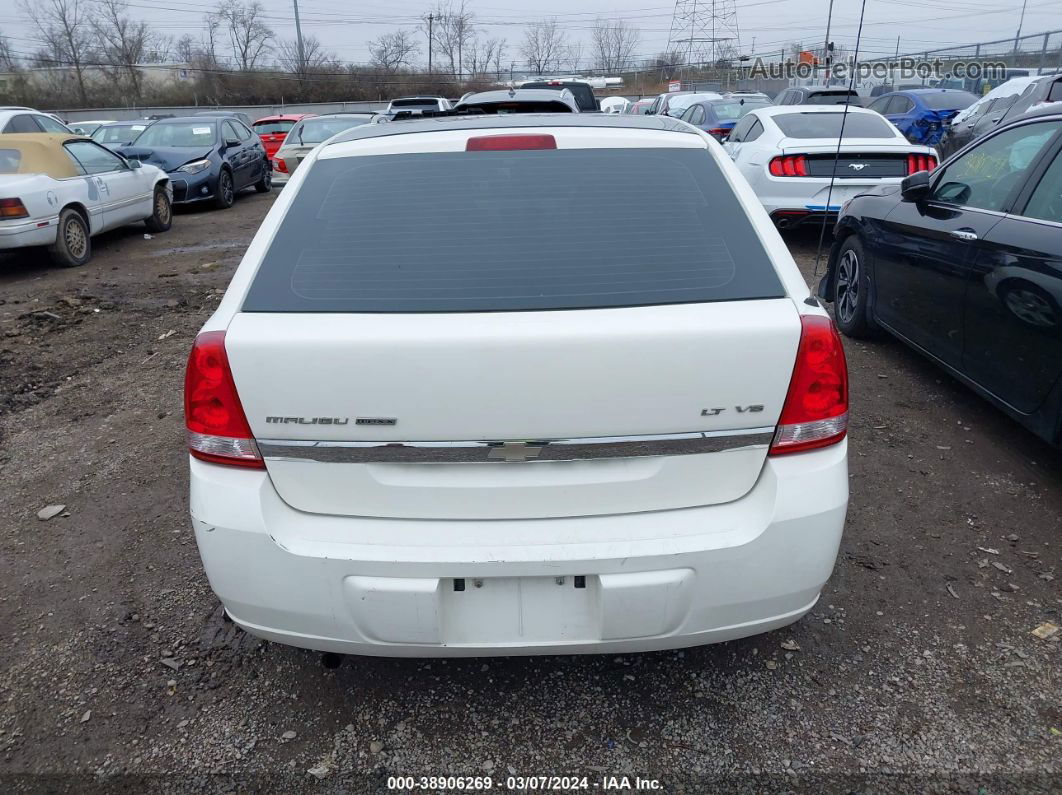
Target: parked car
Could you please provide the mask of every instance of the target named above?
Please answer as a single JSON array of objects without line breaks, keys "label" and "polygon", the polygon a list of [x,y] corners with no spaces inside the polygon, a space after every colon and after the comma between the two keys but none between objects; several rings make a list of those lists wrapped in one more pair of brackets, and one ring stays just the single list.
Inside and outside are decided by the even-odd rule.
[{"label": "parked car", "polygon": [[285,184],[311,150],[324,141],[348,129],[370,123],[376,114],[369,113],[357,114],[346,113],[344,114],[330,114],[308,117],[296,123],[288,133],[284,142],[272,159],[274,184],[279,185]]},{"label": "parked car", "polygon": [[153,122],[149,120],[139,120],[135,121],[125,121],[108,123],[100,126],[89,136],[96,142],[114,151],[130,144]]},{"label": "parked car", "polygon": [[384,115],[390,118],[400,112],[417,115],[426,112],[441,112],[449,110],[453,107],[449,99],[442,97],[419,96],[398,98],[390,101]]},{"label": "parked car", "polygon": [[973,124],[964,125],[956,129],[947,142],[947,150],[952,153],[969,141],[975,140],[995,128],[1009,123],[1023,116],[1033,109],[1046,106],[1062,101],[1062,75],[1057,74],[1045,76],[1033,76],[1022,81],[1024,88],[1017,94],[1009,93],[986,105],[981,113],[976,116]]},{"label": "parked car", "polygon": [[847,336],[862,338],[884,330],[924,354],[1042,438],[1058,446],[1062,442],[1062,210],[1062,111],[1035,114],[993,131],[942,164],[934,173],[919,172],[897,185],[854,198],[840,214],[826,276],[818,287],[819,296],[834,303],[838,325]]},{"label": "parked car", "polygon": [[774,104],[779,106],[788,105],[841,105],[850,104],[854,106],[862,106],[862,101],[857,91],[845,88],[821,86],[801,86],[786,88],[775,97]]},{"label": "parked car", "polygon": [[0,108],[0,133],[7,134],[55,133],[69,135],[74,132],[52,115],[28,108],[14,107]]},{"label": "parked car", "polygon": [[267,157],[272,159],[277,151],[282,145],[288,132],[299,121],[306,118],[313,117],[317,114],[281,114],[261,118],[255,121],[252,126],[252,130],[258,135],[265,149]]},{"label": "parked car", "polygon": [[626,110],[626,114],[633,115],[649,115],[649,111],[652,105],[655,100],[652,98],[642,98],[632,103]]},{"label": "parked car", "polygon": [[260,193],[270,192],[272,184],[272,171],[260,139],[237,119],[230,117],[201,115],[193,117],[165,119],[155,122],[142,132],[132,144],[118,150],[126,157],[160,167],[171,176],[175,204],[212,201],[216,207],[223,209],[232,206],[239,191],[252,186]]},{"label": "parked car", "polygon": [[552,80],[550,81],[535,81],[525,82],[520,85],[520,89],[537,89],[559,91],[569,91],[578,106],[579,112],[596,112],[600,110],[600,106],[591,86],[587,83],[579,81],[563,80]]},{"label": "parked car", "polygon": [[997,126],[1008,109],[1017,102],[1019,96],[1037,78],[1029,76],[1022,76],[1013,78],[998,86],[955,116],[946,128],[938,148],[942,157],[949,157],[973,141],[979,138]]},{"label": "parked car", "polygon": [[79,135],[89,136],[102,126],[113,122],[115,120],[80,120],[75,122],[71,122],[68,126],[71,131]]},{"label": "parked car", "polygon": [[728,99],[743,99],[747,101],[761,101],[767,103],[773,102],[768,95],[762,92],[744,91],[727,91],[722,94],[723,98]]},{"label": "parked car", "polygon": [[54,264],[66,267],[83,265],[91,259],[91,237],[126,224],[143,221],[151,233],[169,230],[172,221],[170,184],[167,175],[155,167],[127,161],[91,140],[71,133],[10,134],[0,141],[0,250],[38,246],[46,246]]},{"label": "parked car", "polygon": [[615,113],[619,114],[626,113],[632,102],[625,97],[615,96],[610,96],[600,101],[600,110],[604,113]]},{"label": "parked car", "polygon": [[950,89],[917,89],[886,94],[873,101],[867,108],[884,115],[910,142],[934,146],[939,143],[949,122],[961,111],[977,101],[978,97],[966,91]]},{"label": "parked car", "polygon": [[724,145],[779,229],[833,217],[845,201],[860,193],[883,184],[898,184],[909,174],[937,166],[934,151],[931,147],[909,143],[895,127],[875,112],[852,106],[775,106],[751,110],[736,124]]},{"label": "parked car", "polygon": [[688,106],[696,102],[711,100],[718,100],[724,98],[717,92],[683,92],[683,93],[670,96],[661,106],[661,113],[667,115],[679,118]]},{"label": "parked car", "polygon": [[208,580],[233,620],[255,636],[326,651],[389,656],[447,656],[627,652],[713,643],[792,624],[815,605],[834,565],[847,508],[847,374],[839,336],[731,162],[708,139],[676,119],[570,114],[439,118],[355,127],[316,148],[256,234],[223,299],[192,345],[185,385],[192,523]]},{"label": "parked car", "polygon": [[754,109],[772,106],[769,100],[746,99],[739,97],[709,100],[692,103],[679,118],[713,136],[717,140],[722,141],[728,136],[738,120]]},{"label": "parked car", "polygon": [[[191,115],[198,116],[214,116],[237,119],[245,126],[251,128],[252,121],[247,113],[235,111],[215,110],[209,110],[207,111],[200,111]],[[151,117],[156,120],[166,118],[176,118],[171,115],[159,115]]]},{"label": "parked car", "polygon": [[458,113],[508,114],[521,113],[578,113],[580,110],[573,95],[568,90],[532,89],[516,89],[498,90],[474,93],[463,97],[454,109]]}]

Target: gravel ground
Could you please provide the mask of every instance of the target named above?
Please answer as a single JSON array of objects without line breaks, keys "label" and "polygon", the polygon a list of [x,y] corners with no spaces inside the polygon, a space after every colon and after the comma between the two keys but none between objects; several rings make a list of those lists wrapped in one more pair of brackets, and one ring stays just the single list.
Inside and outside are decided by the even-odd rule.
[{"label": "gravel ground", "polygon": [[[656,780],[659,791],[878,791],[1057,792],[1062,719],[1059,637],[1043,641],[1031,631],[1046,620],[1058,624],[1062,457],[921,358],[894,342],[846,344],[852,373],[851,512],[836,569],[815,612],[786,630],[707,648],[642,655],[454,660],[323,659],[319,654],[258,641],[224,621],[202,571],[187,515],[181,400],[184,359],[194,333],[212,310],[272,197],[246,194],[228,212],[180,212],[172,231],[146,240],[136,227],[97,238],[95,259],[82,269],[58,270],[29,255],[0,257],[0,771],[5,791],[386,791],[390,775],[491,775],[502,790],[509,775],[585,775],[588,789],[607,790],[613,776]],[[816,237],[790,236],[791,247],[810,279]],[[51,503],[66,506],[55,518],[40,520],[37,512]]]}]

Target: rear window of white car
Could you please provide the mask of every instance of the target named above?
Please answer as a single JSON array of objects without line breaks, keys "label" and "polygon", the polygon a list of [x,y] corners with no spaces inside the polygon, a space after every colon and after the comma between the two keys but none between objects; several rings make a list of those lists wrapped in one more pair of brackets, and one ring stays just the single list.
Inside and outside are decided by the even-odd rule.
[{"label": "rear window of white car", "polygon": [[250,288],[242,310],[254,312],[460,312],[576,309],[784,297],[783,287],[751,223],[713,158],[703,149],[645,148],[400,154],[326,159],[314,163],[279,227]]},{"label": "rear window of white car", "polygon": [[843,121],[844,138],[871,138],[894,139],[899,135],[894,128],[881,116],[864,113],[814,112],[795,112],[771,116],[772,120],[781,130],[786,137],[807,139],[818,138],[836,138],[840,135]]}]

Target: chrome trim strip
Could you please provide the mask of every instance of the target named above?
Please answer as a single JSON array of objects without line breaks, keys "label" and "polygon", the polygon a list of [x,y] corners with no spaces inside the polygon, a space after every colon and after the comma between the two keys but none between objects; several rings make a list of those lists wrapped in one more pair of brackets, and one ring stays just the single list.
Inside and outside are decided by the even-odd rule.
[{"label": "chrome trim strip", "polygon": [[590,460],[594,459],[702,454],[733,450],[768,448],[776,429],[772,426],[735,430],[630,436],[534,440],[500,441],[321,441],[258,439],[257,443],[263,459],[278,461],[308,461],[334,463],[488,463]]}]

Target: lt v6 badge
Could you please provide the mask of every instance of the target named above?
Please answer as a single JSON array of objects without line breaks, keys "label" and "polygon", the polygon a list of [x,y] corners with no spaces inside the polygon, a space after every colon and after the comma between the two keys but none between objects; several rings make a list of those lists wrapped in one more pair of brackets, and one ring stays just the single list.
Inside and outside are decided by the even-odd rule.
[{"label": "lt v6 badge", "polygon": [[[743,406],[733,406],[738,413],[758,413],[764,411],[764,405],[760,404],[752,404]],[[717,416],[727,410],[726,408],[706,408],[702,409],[701,416]]]}]

